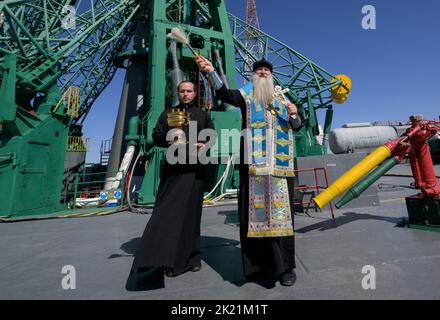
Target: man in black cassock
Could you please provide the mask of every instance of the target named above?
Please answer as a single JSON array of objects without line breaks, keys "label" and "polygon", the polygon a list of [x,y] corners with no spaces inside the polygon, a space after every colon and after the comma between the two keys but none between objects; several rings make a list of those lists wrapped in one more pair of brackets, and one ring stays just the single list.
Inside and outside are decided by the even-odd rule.
[{"label": "man in black cassock", "polygon": [[[169,164],[168,153],[161,174],[161,179],[153,212],[144,232],[131,270],[140,273],[156,268],[164,268],[167,276],[176,276],[188,271],[195,272],[201,270],[200,233],[200,228],[204,190],[204,183],[206,179],[206,166],[201,164],[197,159],[195,164],[189,161],[190,156],[189,152],[193,153],[204,147],[203,142],[197,141],[193,149],[187,144],[181,148],[176,148],[177,152],[186,151],[185,163]],[[194,101],[196,96],[194,83],[187,81],[182,81],[178,87],[178,92],[180,104],[177,108],[185,108],[190,114],[190,121],[197,122],[197,134],[204,129],[215,129],[208,113],[198,108]],[[174,128],[169,127],[167,119],[169,110],[165,110],[160,116],[152,134],[154,146],[167,148],[171,145],[167,139],[167,133]],[[189,140],[189,134],[188,125],[183,128],[186,139]]]},{"label": "man in black cassock", "polygon": [[[269,272],[275,272],[279,277],[281,285],[290,286],[294,284],[296,277],[294,270],[295,266],[294,252],[293,218],[293,205],[284,197],[284,204],[291,207],[285,211],[292,212],[290,225],[286,224],[291,230],[287,233],[269,231],[257,237],[249,236],[253,234],[258,234],[258,229],[255,233],[250,227],[250,201],[255,205],[255,201],[250,194],[250,183],[249,166],[245,161],[244,149],[247,144],[242,138],[240,152],[240,184],[238,205],[239,209],[240,234],[244,273],[246,277],[260,276],[267,277]],[[249,128],[249,116],[250,100],[254,100],[256,96],[256,83],[263,78],[272,80],[259,91],[261,106],[265,108],[266,116],[274,118],[278,116],[281,108],[275,111],[272,103],[266,103],[273,97],[274,91],[272,72],[274,67],[265,59],[258,61],[252,66],[254,72],[252,81],[249,85],[250,91],[245,93],[244,87],[239,90],[228,90],[209,60],[201,56],[196,59],[201,71],[208,74],[215,88],[217,97],[223,102],[240,108],[243,120],[242,125],[243,129]],[[286,118],[292,129],[296,131],[300,130],[301,122],[294,104],[286,101]],[[266,185],[269,174],[251,177],[255,179],[266,179]],[[264,197],[272,197],[266,190]],[[288,184],[292,185],[291,177]],[[287,179],[283,178],[286,186]],[[289,143],[293,145],[292,138]],[[283,236],[275,236],[281,234]]]}]

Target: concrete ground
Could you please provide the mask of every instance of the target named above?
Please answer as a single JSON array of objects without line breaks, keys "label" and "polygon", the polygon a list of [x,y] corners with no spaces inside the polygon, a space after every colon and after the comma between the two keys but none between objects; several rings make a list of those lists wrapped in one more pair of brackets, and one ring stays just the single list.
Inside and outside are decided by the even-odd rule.
[{"label": "concrete ground", "polygon": [[[264,283],[246,282],[242,270],[236,205],[204,208],[202,220],[202,271],[195,273],[189,272],[175,278],[165,278],[165,287],[152,290],[129,291],[125,288],[135,251],[150,215],[122,212],[107,216],[0,223],[0,299],[186,299],[190,300],[233,299],[256,300],[291,299],[440,299],[440,232],[427,231],[397,227],[402,218],[407,216],[404,196],[418,193],[408,187],[412,179],[408,177],[386,176],[379,179],[381,206],[335,210],[335,221],[331,220],[329,212],[297,213],[295,217],[297,280],[293,287],[283,287],[277,282],[269,281]],[[373,266],[375,271],[375,289],[365,290],[362,285],[363,277],[374,275],[368,267],[366,273],[362,273],[364,266]],[[63,290],[63,282],[74,274],[70,268],[62,274],[63,266],[75,267],[75,289]]]}]

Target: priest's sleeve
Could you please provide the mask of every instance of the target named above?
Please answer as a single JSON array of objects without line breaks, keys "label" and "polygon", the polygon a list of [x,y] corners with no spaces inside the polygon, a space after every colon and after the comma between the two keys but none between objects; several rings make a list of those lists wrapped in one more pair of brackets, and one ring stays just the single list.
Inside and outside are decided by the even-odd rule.
[{"label": "priest's sleeve", "polygon": [[168,143],[166,140],[166,136],[169,129],[167,121],[167,115],[165,111],[160,115],[160,116],[153,131],[152,136],[154,145],[158,147],[162,147],[164,148],[168,147]]},{"label": "priest's sleeve", "polygon": [[302,123],[302,122],[298,114],[297,113],[295,118],[291,116],[289,118],[289,122],[294,132],[295,131],[299,131],[301,129]]},{"label": "priest's sleeve", "polygon": [[215,70],[209,74],[210,81],[213,85],[216,92],[217,98],[223,102],[234,106],[240,108],[243,114],[245,114],[246,107],[246,103],[244,99],[239,90],[234,90],[228,89],[226,85],[223,82],[221,78]]},{"label": "priest's sleeve", "polygon": [[242,95],[239,90],[237,90],[227,89],[225,85],[223,84],[220,88],[216,90],[217,97],[223,102],[234,106],[241,109],[242,114],[246,114],[246,103]]}]

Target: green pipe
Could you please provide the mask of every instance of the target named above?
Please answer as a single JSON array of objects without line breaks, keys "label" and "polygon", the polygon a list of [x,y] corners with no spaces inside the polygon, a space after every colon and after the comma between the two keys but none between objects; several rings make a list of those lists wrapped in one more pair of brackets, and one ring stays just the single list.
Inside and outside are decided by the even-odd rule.
[{"label": "green pipe", "polygon": [[307,90],[307,100],[308,108],[309,126],[311,127],[313,135],[315,136],[319,135],[319,131],[317,119],[316,114],[315,107],[312,101],[312,98],[310,90]]},{"label": "green pipe", "polygon": [[338,209],[352,200],[356,198],[366,190],[370,186],[388,171],[400,162],[396,157],[391,157],[386,160],[375,169],[368,174],[347,191],[344,196],[340,199],[336,205],[335,205]]},{"label": "green pipe", "polygon": [[333,110],[331,106],[327,109],[324,126],[324,134],[329,134],[331,130],[331,128],[333,117]]},{"label": "green pipe", "polygon": [[128,123],[128,134],[126,135],[126,139],[128,139],[127,145],[134,145],[138,144],[136,142],[139,138],[138,132],[139,124],[139,120],[137,116],[132,116],[134,117],[131,117]]},{"label": "green pipe", "polygon": [[333,110],[331,105],[327,110],[325,120],[323,134],[323,145],[326,149],[328,147],[328,143],[329,135],[331,131],[331,127],[333,118]]}]

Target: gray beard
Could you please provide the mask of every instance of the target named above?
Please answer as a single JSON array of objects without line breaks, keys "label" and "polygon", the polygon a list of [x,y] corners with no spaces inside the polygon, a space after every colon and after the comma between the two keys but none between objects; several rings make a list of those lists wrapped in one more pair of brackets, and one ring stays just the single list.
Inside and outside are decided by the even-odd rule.
[{"label": "gray beard", "polygon": [[273,103],[273,97],[274,89],[273,76],[271,75],[266,78],[261,77],[254,73],[252,77],[253,91],[253,95],[255,102],[260,103],[258,102],[262,101],[264,105],[269,105]]}]

